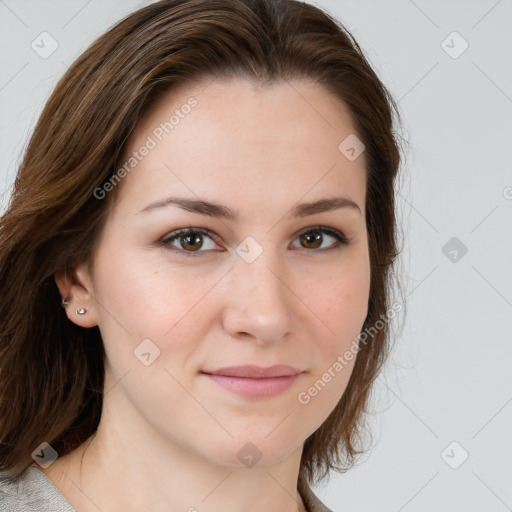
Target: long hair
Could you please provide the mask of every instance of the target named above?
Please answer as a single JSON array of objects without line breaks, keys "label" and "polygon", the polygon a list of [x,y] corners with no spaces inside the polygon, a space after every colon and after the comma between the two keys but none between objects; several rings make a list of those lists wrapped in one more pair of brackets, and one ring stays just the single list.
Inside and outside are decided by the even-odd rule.
[{"label": "long hair", "polygon": [[400,141],[393,127],[400,117],[396,103],[372,69],[351,33],[328,13],[312,5],[294,0],[163,0],[139,9],[114,25],[77,58],[61,78],[42,111],[20,164],[7,210],[0,220],[0,471],[14,479],[32,463],[31,453],[45,440],[62,456],[74,450],[96,431],[102,410],[105,352],[98,327],[83,328],[67,320],[53,274],[72,262],[90,262],[93,249],[111,204],[97,198],[94,191],[108,183],[116,172],[116,163],[139,120],[162,94],[179,85],[197,83],[205,78],[217,79],[239,77],[270,83],[281,80],[310,79],[346,103],[365,150],[367,180],[366,215],[371,273],[369,310],[362,329],[371,333],[359,349],[348,385],[338,404],[321,426],[305,442],[298,477],[315,484],[332,470],[345,472],[365,450],[362,446],[371,387],[388,355],[391,341],[389,324],[373,327],[389,312],[393,261],[397,255],[394,183],[401,163]]}]

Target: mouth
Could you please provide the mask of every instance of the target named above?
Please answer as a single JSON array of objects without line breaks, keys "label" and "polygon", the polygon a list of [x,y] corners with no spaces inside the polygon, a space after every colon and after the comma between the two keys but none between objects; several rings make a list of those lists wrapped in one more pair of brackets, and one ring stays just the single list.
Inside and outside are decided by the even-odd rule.
[{"label": "mouth", "polygon": [[299,377],[304,372],[296,368],[285,365],[277,365],[266,368],[251,365],[228,367],[210,371],[202,371],[201,373],[220,385],[221,387],[239,395],[247,397],[260,399],[275,396],[290,388]]},{"label": "mouth", "polygon": [[201,372],[211,375],[219,375],[229,377],[260,378],[287,377],[299,374],[302,371],[289,365],[276,365],[268,367],[262,367],[254,365],[243,365],[239,366],[234,366],[226,367],[215,370],[204,370]]}]

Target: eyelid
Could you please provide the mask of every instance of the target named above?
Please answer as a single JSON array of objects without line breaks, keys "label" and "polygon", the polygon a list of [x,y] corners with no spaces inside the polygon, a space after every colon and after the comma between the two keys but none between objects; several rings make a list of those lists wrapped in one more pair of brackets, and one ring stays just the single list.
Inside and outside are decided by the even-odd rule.
[{"label": "eyelid", "polygon": [[163,246],[179,253],[188,256],[196,256],[202,253],[210,251],[187,251],[175,247],[170,245],[170,242],[175,239],[177,239],[181,236],[191,233],[196,233],[207,236],[215,241],[218,237],[211,231],[209,229],[189,226],[191,227],[183,228],[171,232],[162,237],[158,243]]},{"label": "eyelid", "polygon": [[[206,228],[204,228],[190,226],[176,230],[169,233],[160,239],[158,243],[179,253],[194,257],[206,252],[207,253],[212,250],[202,251],[187,251],[170,245],[171,241],[189,233],[196,233],[207,236],[214,241],[220,237],[210,230]],[[322,225],[317,225],[313,226],[309,226],[301,230],[294,235],[295,239],[306,233],[318,231],[335,238],[337,242],[326,248],[320,249],[315,249],[301,248],[305,251],[311,253],[317,252],[322,253],[349,245],[351,241],[343,232],[338,229]]]},{"label": "eyelid", "polygon": [[341,230],[321,225],[315,225],[317,226],[312,226],[305,228],[297,233],[295,236],[298,237],[306,233],[315,231],[319,231],[335,238],[343,245],[348,245],[351,241]]}]

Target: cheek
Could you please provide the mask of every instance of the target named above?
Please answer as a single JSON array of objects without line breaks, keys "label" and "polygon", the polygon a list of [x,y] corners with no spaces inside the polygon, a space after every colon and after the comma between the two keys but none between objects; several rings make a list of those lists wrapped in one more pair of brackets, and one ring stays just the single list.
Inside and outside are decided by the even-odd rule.
[{"label": "cheek", "polygon": [[313,416],[320,417],[327,415],[336,405],[345,391],[357,357],[358,337],[361,332],[368,308],[370,277],[369,266],[361,254],[351,264],[347,264],[340,272],[331,274],[330,278],[321,289],[310,284],[309,305],[319,318],[316,324],[316,332],[311,337],[314,342],[314,349],[311,359],[314,363],[311,372],[311,377],[301,391],[297,398],[300,404],[307,407]]},{"label": "cheek", "polygon": [[[343,347],[354,336],[359,334],[367,314],[369,297],[370,275],[369,266],[358,263],[357,265],[347,265],[338,272],[331,274],[322,287],[315,286],[311,282],[310,302],[311,308],[325,325],[324,329],[328,345],[332,345],[338,349]],[[365,262],[364,257],[361,261]]]},{"label": "cheek", "polygon": [[316,326],[316,335],[313,331],[311,338],[314,342],[309,360],[312,361],[311,374],[298,391],[296,398],[300,408],[310,421],[309,428],[313,431],[319,427],[336,406],[346,390],[357,357],[358,339],[367,313],[368,295],[368,281],[363,274],[359,276],[353,274],[331,281],[331,285],[325,293],[317,295],[313,298],[314,304],[311,309],[319,312],[320,319]]},{"label": "cheek", "polygon": [[99,278],[101,285],[101,298],[108,309],[108,314],[103,314],[103,320],[108,323],[115,319],[128,331],[139,336],[161,336],[180,323],[188,314],[193,314],[196,306],[207,293],[217,279],[217,272],[196,271],[192,268],[174,263],[166,256],[164,250],[150,249],[146,251],[126,248],[117,252],[115,256],[110,259],[111,263],[104,266]]},{"label": "cheek", "polygon": [[[117,379],[130,369],[130,374],[144,372],[140,376],[145,379],[158,369],[165,375],[155,375],[151,378],[168,380],[170,376],[165,371],[180,372],[211,326],[215,312],[208,294],[219,277],[215,271],[192,272],[190,268],[169,263],[169,259],[157,252],[150,255],[120,250],[115,257],[104,261],[116,263],[104,264],[97,276],[101,288],[97,289],[100,315],[99,324],[108,359]],[[143,363],[144,357],[154,362],[147,368]]]}]

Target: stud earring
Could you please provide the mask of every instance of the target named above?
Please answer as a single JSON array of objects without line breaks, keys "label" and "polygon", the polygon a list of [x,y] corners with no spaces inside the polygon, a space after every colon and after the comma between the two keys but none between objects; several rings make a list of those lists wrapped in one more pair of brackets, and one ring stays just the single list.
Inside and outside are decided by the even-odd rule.
[{"label": "stud earring", "polygon": [[86,313],[87,309],[88,308],[82,308],[78,310],[77,309],[76,314],[83,315]]}]

